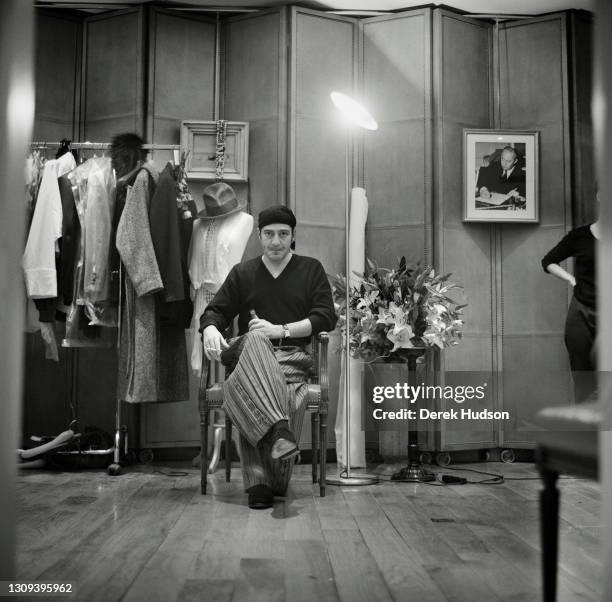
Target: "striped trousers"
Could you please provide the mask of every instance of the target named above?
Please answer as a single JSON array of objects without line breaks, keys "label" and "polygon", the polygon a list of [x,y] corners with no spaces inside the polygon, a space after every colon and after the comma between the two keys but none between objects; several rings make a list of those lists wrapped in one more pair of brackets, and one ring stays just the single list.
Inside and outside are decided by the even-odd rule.
[{"label": "striped trousers", "polygon": [[276,495],[282,496],[286,494],[295,459],[284,460],[272,460],[270,443],[264,437],[273,425],[280,421],[288,421],[290,427],[299,442],[306,407],[305,403],[308,387],[306,382],[312,366],[312,358],[301,347],[284,347],[274,348],[268,338],[254,331],[236,339],[228,350],[223,352],[221,359],[230,373],[223,385],[225,412],[240,433],[239,440],[244,489],[260,484],[268,485]]}]

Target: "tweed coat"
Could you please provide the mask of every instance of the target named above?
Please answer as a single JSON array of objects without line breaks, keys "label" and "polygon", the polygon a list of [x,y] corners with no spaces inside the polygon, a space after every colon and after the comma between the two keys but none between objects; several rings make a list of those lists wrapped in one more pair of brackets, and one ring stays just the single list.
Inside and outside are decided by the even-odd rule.
[{"label": "tweed coat", "polygon": [[[163,285],[152,241],[149,214],[152,195],[150,180],[157,184],[160,175],[152,164],[146,164],[138,173],[133,185],[128,190],[124,207],[117,229],[117,248],[125,268],[124,293],[119,357],[118,398],[131,403],[165,401],[180,401],[188,399],[189,395],[187,379],[179,376],[187,373],[184,335],[176,338],[177,349],[164,349],[162,362],[159,313],[155,293],[163,292]],[[176,364],[168,365],[167,358],[174,358]]]}]

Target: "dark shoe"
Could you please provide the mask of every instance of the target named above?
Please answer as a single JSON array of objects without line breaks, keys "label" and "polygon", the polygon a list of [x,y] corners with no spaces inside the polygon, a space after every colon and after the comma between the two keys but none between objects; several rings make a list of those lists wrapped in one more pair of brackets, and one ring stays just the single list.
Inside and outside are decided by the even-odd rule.
[{"label": "dark shoe", "polygon": [[299,455],[299,447],[293,442],[284,438],[279,438],[272,447],[271,454],[271,458],[274,460],[288,460]]},{"label": "dark shoe", "polygon": [[273,460],[287,460],[298,454],[299,450],[294,434],[289,428],[287,421],[278,421],[265,436],[270,446],[270,455]]},{"label": "dark shoe", "polygon": [[252,509],[266,509],[273,506],[274,498],[272,489],[266,485],[260,484],[247,489],[248,497],[248,506]]}]

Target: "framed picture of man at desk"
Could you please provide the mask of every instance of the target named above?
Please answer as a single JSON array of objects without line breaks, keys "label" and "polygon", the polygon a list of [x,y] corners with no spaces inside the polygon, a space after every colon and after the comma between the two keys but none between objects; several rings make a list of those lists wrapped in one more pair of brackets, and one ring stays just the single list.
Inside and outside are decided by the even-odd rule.
[{"label": "framed picture of man at desk", "polygon": [[464,129],[463,180],[463,222],[506,222],[537,223],[539,219],[538,194],[538,132],[509,130],[482,130]]}]

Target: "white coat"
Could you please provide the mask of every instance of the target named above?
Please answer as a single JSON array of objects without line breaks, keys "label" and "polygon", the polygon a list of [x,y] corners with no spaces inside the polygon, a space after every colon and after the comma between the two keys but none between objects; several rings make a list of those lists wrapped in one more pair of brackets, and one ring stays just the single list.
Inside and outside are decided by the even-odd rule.
[{"label": "white coat", "polygon": [[62,235],[62,205],[58,183],[58,178],[69,172],[77,166],[72,153],[66,153],[58,159],[46,162],[25,250],[22,260],[28,296],[33,299],[50,298],[57,297],[57,277],[55,256],[58,249],[58,240]]}]

